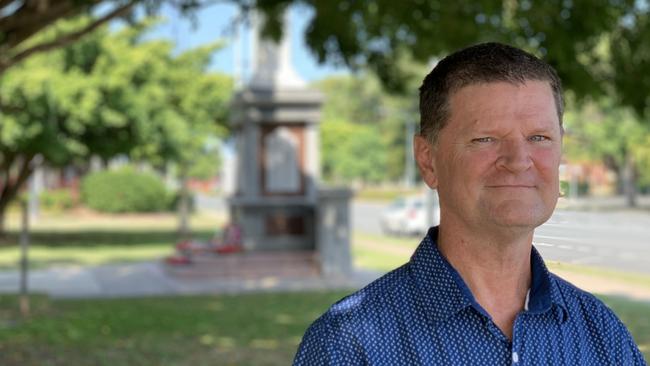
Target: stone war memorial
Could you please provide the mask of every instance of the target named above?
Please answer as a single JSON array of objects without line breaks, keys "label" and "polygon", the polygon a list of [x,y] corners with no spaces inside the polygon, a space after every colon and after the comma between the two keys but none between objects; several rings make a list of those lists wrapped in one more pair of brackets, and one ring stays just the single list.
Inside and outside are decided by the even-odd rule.
[{"label": "stone war memorial", "polygon": [[346,188],[325,188],[319,184],[320,167],[319,158],[319,123],[323,96],[298,76],[292,66],[288,27],[285,27],[284,38],[278,43],[256,37],[254,44],[254,62],[252,76],[235,95],[231,109],[231,124],[236,146],[236,180],[234,193],[228,198],[231,221],[241,228],[242,252],[224,255],[202,256],[184,268],[174,269],[180,274],[188,273],[244,278],[260,278],[269,276],[335,278],[347,277],[351,272],[349,203],[352,192]]}]

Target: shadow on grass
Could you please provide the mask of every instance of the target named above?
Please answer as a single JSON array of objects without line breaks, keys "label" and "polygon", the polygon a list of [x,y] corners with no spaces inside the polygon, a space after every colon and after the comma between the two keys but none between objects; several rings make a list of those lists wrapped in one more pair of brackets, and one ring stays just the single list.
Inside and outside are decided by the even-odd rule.
[{"label": "shadow on grass", "polygon": [[[127,299],[52,299],[44,296],[32,296],[32,316],[28,319],[20,319],[18,297],[14,295],[0,295],[0,359],[3,365],[40,366],[47,360],[47,365],[125,365],[144,366],[163,364],[184,365],[289,365],[306,328],[333,303],[351,291],[336,291],[246,294],[237,295],[135,298]],[[650,356],[650,304],[619,297],[602,297],[627,325],[646,357]]]},{"label": "shadow on grass", "polygon": [[[154,245],[168,243],[172,244],[180,240],[176,230],[79,230],[77,231],[34,231],[30,233],[30,245],[46,247],[58,247],[81,246],[88,247],[114,245],[139,246]],[[19,242],[19,232],[15,231],[9,231],[6,236],[0,243],[0,248],[17,245]],[[208,230],[197,230],[192,233],[191,238],[199,240],[208,240],[214,235],[214,231]]]}]

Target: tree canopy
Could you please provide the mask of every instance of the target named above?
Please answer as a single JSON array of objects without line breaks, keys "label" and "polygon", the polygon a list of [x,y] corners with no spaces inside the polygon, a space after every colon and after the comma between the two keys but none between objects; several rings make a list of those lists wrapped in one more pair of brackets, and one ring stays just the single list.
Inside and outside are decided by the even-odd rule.
[{"label": "tree canopy", "polygon": [[347,0],[256,0],[253,6],[267,14],[264,31],[271,37],[280,36],[282,19],[276,15],[289,5],[300,4],[313,10],[313,17],[309,20],[305,36],[307,45],[321,61],[348,65],[354,68],[367,67],[374,71],[389,89],[400,92],[406,91],[409,72],[397,61],[407,55],[417,61],[425,63],[461,47],[484,41],[501,41],[525,48],[543,58],[556,68],[566,88],[572,90],[579,98],[609,95],[619,104],[631,107],[640,115],[647,115],[650,89],[650,19],[648,2],[632,0],[552,0],[546,1],[490,0],[468,1],[414,0],[396,1],[374,0],[363,1]]},{"label": "tree canopy", "polygon": [[569,101],[565,120],[566,134],[564,140],[564,155],[573,163],[590,162],[601,162],[616,175],[617,191],[626,195],[629,205],[635,205],[636,200],[635,195],[638,188],[650,186],[650,125],[645,124],[628,108],[621,108],[608,99],[602,99],[598,103],[594,102],[585,103],[578,105]]},{"label": "tree canopy", "polygon": [[[104,27],[74,44],[45,54],[36,55],[0,75],[0,96],[4,104],[0,118],[0,219],[6,206],[32,172],[34,158],[39,156],[50,165],[63,165],[78,161],[86,161],[92,156],[98,156],[105,160],[120,154],[158,166],[170,161],[189,166],[193,157],[201,153],[208,137],[225,135],[227,106],[232,89],[232,80],[227,76],[206,72],[211,56],[220,47],[216,44],[190,50],[178,55],[173,54],[173,43],[162,40],[144,40],[143,36],[152,22],[147,20],[134,27],[125,27],[113,34]],[[92,20],[85,18],[63,22],[49,31],[56,32],[63,28],[73,28]]]},{"label": "tree canopy", "polygon": [[372,73],[362,73],[352,76],[334,76],[318,81],[314,86],[325,94],[321,127],[323,176],[326,180],[344,182],[376,183],[389,181],[396,182],[405,177],[406,141],[411,138],[418,120],[414,104],[416,100],[416,89],[405,95],[394,95],[386,92],[379,81]]},{"label": "tree canopy", "polygon": [[[405,92],[410,72],[397,61],[407,56],[424,63],[460,47],[483,41],[501,41],[525,48],[544,58],[557,69],[566,87],[575,92],[578,97],[610,95],[617,104],[631,107],[641,116],[648,115],[650,81],[650,8],[647,1],[631,0],[551,0],[547,1],[515,0],[463,0],[450,2],[439,0],[411,0],[397,1],[375,0],[165,0],[14,0],[0,2],[0,72],[36,53],[53,49],[77,41],[107,22],[118,17],[133,19],[133,8],[142,7],[153,14],[166,4],[174,6],[186,15],[213,3],[229,3],[237,5],[245,12],[256,10],[264,14],[263,34],[277,39],[282,33],[283,11],[295,4],[313,11],[305,35],[307,45],[320,61],[373,70],[390,90]],[[54,34],[35,43],[34,37],[62,18],[68,18],[80,14],[91,15],[93,20],[85,25]]]},{"label": "tree canopy", "polygon": [[[168,4],[175,7],[185,14],[190,14],[197,9],[211,1],[203,0],[165,0],[161,1],[149,0],[0,0],[0,74],[10,67],[35,54],[66,46],[79,40],[84,36],[93,32],[114,19],[120,18],[131,21],[135,19],[133,11],[136,5],[141,6],[150,15],[159,10],[163,5]],[[60,32],[50,33],[48,37],[37,37],[59,20],[72,18],[82,15],[89,17],[90,21],[64,30]]]}]

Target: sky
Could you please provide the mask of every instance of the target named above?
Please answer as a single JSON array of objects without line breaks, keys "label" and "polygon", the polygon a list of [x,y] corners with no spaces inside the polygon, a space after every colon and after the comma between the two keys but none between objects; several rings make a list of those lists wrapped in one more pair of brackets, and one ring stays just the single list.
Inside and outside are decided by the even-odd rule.
[{"label": "sky", "polygon": [[[234,73],[235,54],[232,33],[232,22],[238,13],[235,5],[221,3],[204,8],[197,15],[197,20],[194,26],[191,20],[179,14],[175,9],[163,6],[162,15],[167,21],[150,33],[152,38],[162,37],[172,39],[177,45],[177,51],[195,47],[220,40],[224,41],[224,48],[215,53],[211,67],[212,70],[230,74]],[[299,76],[308,81],[319,80],[329,75],[345,73],[346,69],[325,65],[319,65],[316,59],[305,46],[303,34],[312,13],[307,8],[290,8],[290,27],[293,65]],[[243,60],[249,59],[245,50]],[[241,38],[250,41],[250,36]],[[250,60],[244,64],[253,65]]]}]

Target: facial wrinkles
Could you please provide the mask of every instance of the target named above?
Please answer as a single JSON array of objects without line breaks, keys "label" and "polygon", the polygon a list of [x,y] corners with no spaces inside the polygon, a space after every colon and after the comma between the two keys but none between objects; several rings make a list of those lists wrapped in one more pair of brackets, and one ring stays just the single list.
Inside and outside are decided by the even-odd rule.
[{"label": "facial wrinkles", "polygon": [[[525,105],[521,108],[511,107],[517,103],[511,103],[504,106],[496,106],[485,107],[486,111],[479,117],[467,123],[460,129],[461,133],[456,135],[453,149],[455,153],[448,157],[453,164],[471,164],[477,167],[482,167],[488,172],[484,176],[486,182],[504,182],[503,184],[519,184],[534,185],[539,184],[537,169],[544,169],[544,159],[552,158],[550,151],[546,152],[559,137],[554,129],[559,129],[559,124],[552,115],[547,122],[539,122],[541,118],[547,118],[539,115],[539,107],[528,105],[534,98],[522,98]],[[467,145],[472,145],[472,139],[478,137],[488,137],[495,138],[494,142],[473,149],[467,149]],[[550,137],[554,140],[538,143],[529,141],[530,135],[539,134]],[[504,166],[512,169],[494,169],[498,159],[506,159]],[[468,108],[468,116],[476,112]],[[454,123],[462,122],[462,114]],[[542,160],[542,166],[538,166],[538,160]],[[480,112],[482,104],[477,104]]]},{"label": "facial wrinkles", "polygon": [[[509,120],[515,120],[520,122],[533,121],[538,121],[542,118],[550,122],[553,121],[554,127],[559,127],[560,124],[557,115],[555,103],[546,103],[538,98],[534,93],[526,92],[520,88],[516,88],[516,92],[511,94],[509,99],[492,98],[492,96],[484,93],[479,90],[474,90],[466,95],[468,100],[473,101],[470,103],[459,103],[457,99],[451,101],[454,106],[453,111],[457,112],[457,119],[461,121],[466,120],[466,116],[477,116],[481,119],[475,119],[465,125],[465,129],[481,127],[489,129],[500,121]],[[551,86],[545,85],[549,92],[552,96]],[[506,82],[504,86],[508,87]]]}]

